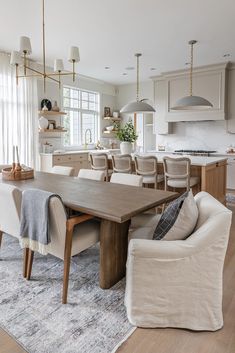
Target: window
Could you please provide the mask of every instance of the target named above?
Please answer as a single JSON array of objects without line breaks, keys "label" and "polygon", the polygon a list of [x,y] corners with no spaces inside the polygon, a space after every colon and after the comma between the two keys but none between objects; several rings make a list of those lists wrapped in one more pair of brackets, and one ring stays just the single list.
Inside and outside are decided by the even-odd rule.
[{"label": "window", "polygon": [[[99,94],[95,92],[88,91],[67,87],[63,87],[63,104],[64,110],[67,114],[64,118],[64,126],[67,131],[64,135],[64,145],[71,146],[81,145],[86,143],[96,143],[98,139],[99,106]],[[90,139],[90,134],[87,135],[87,141],[85,141],[85,133],[88,128],[91,132],[91,142]]]}]

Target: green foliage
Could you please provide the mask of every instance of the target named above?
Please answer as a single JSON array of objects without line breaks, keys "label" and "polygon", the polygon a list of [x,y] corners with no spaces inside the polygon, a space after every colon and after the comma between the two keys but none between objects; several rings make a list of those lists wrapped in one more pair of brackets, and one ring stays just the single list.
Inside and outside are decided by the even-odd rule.
[{"label": "green foliage", "polygon": [[117,137],[120,141],[125,142],[134,142],[137,140],[138,136],[136,133],[135,129],[131,121],[130,121],[126,123],[123,128],[119,128],[118,132],[117,133]]}]

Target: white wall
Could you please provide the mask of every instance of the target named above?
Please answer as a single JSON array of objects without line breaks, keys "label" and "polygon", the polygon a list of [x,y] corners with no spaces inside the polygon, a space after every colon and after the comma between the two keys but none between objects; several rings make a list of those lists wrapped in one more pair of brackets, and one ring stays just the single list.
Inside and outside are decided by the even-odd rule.
[{"label": "white wall", "polygon": [[[182,122],[172,123],[172,134],[164,135],[156,135],[156,145],[161,144],[165,145],[170,150],[186,148],[193,149],[207,149],[216,150],[223,153],[229,145],[234,144],[235,147],[235,135],[227,132],[227,121],[206,121],[204,122]],[[124,85],[118,86],[117,103],[117,108],[119,109],[128,102],[135,99],[135,95],[136,89],[134,84],[132,85]],[[154,89],[153,82],[148,81],[140,83],[141,92],[140,97],[143,98],[148,98],[153,101],[154,93]],[[157,123],[157,117],[156,119],[156,125]]]}]

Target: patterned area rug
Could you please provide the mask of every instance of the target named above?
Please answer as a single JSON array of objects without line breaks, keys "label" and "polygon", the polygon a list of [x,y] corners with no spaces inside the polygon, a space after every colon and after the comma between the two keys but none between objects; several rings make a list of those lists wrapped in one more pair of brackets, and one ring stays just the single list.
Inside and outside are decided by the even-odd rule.
[{"label": "patterned area rug", "polygon": [[25,281],[22,277],[22,252],[16,239],[7,235],[3,236],[2,248],[0,252],[0,326],[7,331],[30,353],[111,353],[115,346],[133,331],[133,326],[128,322],[124,305],[125,280],[121,281],[109,290],[100,289],[98,280],[99,264],[99,250],[97,246],[87,250],[72,259],[68,300],[68,305],[61,305],[61,297],[63,266],[63,262],[55,257],[36,255],[34,262],[31,281]]},{"label": "patterned area rug", "polygon": [[226,202],[231,204],[235,204],[235,195],[230,193],[229,192],[226,196]]}]

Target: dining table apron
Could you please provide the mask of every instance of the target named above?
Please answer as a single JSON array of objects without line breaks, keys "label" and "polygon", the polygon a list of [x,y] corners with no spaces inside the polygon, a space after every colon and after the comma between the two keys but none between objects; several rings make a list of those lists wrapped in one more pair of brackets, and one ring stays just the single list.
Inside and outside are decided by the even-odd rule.
[{"label": "dining table apron", "polygon": [[131,218],[141,213],[170,201],[177,197],[177,193],[168,191],[151,189],[112,183],[96,181],[87,179],[69,177],[50,173],[39,172],[35,172],[35,177],[32,179],[16,181],[7,181],[0,178],[0,182],[14,185],[23,191],[27,189],[35,188],[51,192],[59,195],[65,206],[77,211],[89,214],[99,218],[101,222],[100,229],[100,272],[99,281],[101,289],[107,289],[111,287],[125,276],[128,244],[128,232]]}]

